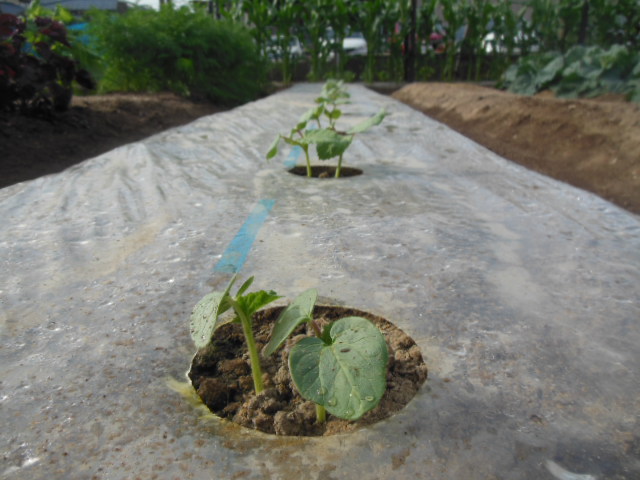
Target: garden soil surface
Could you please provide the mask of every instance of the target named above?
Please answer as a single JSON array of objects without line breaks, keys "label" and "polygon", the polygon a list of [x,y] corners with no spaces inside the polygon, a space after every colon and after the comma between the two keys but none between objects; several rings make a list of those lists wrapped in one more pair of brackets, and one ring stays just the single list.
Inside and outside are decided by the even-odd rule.
[{"label": "garden soil surface", "polygon": [[[265,389],[259,395],[255,395],[248,353],[245,344],[242,328],[239,324],[226,324],[217,330],[210,345],[200,350],[193,360],[189,376],[195,389],[205,405],[215,414],[248,428],[279,435],[300,436],[323,436],[351,432],[389,417],[403,408],[410,402],[427,378],[427,369],[420,351],[414,340],[397,327],[383,318],[363,311],[338,306],[315,306],[314,311],[314,320],[321,330],[330,323],[341,318],[352,316],[364,317],[376,325],[384,336],[389,354],[386,390],[379,403],[356,421],[348,421],[328,414],[325,423],[317,423],[315,404],[302,398],[298,392],[290,376],[288,365],[288,352],[303,337],[314,335],[309,324],[297,328],[281,348],[269,357],[263,357],[261,361]],[[260,352],[270,339],[273,324],[284,307],[278,307],[258,312],[254,317],[254,333],[257,348]],[[244,355],[239,357],[237,353],[245,351]]]},{"label": "garden soil surface", "polygon": [[[414,83],[396,91],[393,96],[454,129],[508,159],[536,171],[596,194],[636,214],[640,214],[640,106],[612,95],[595,99],[567,100],[555,98],[547,93],[526,97],[472,84]],[[75,164],[124,144],[139,140],[158,132],[224,110],[218,105],[192,101],[169,94],[114,94],[100,96],[74,97],[70,111],[47,118],[30,117],[0,112],[0,188],[19,182],[61,171]]]}]

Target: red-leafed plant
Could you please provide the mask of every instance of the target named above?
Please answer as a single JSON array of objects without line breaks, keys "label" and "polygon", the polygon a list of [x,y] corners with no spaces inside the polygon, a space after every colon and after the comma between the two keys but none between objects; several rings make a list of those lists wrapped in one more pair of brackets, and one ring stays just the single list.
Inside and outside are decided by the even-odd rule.
[{"label": "red-leafed plant", "polygon": [[68,109],[72,97],[74,81],[83,88],[91,89],[95,88],[95,83],[89,73],[80,67],[79,63],[72,56],[66,28],[60,21],[45,17],[36,17],[33,22],[11,14],[0,14],[0,110],[12,110],[49,112],[53,110],[62,111]]}]

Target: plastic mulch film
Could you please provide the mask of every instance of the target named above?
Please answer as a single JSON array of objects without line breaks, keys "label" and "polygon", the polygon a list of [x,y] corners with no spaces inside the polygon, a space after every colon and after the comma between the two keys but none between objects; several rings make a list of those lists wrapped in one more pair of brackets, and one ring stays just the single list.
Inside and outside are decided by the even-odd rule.
[{"label": "plastic mulch film", "polygon": [[[363,169],[363,175],[339,180],[306,179],[286,172],[293,158],[286,150],[269,163],[263,158],[275,134],[287,132],[320,92],[319,84],[302,84],[267,98],[113,150],[63,172],[0,190],[0,363],[3,373],[0,382],[0,477],[9,479],[260,478],[477,479],[640,479],[640,325],[640,219],[593,195],[516,166],[405,105],[356,85],[348,85],[352,98],[340,123],[350,125],[384,107],[391,113],[381,125],[357,137],[345,156],[345,165]],[[167,385],[169,379],[183,382],[194,351],[187,326],[192,306],[206,293],[227,283],[232,269],[256,277],[255,287],[274,289],[290,299],[307,288],[316,287],[325,302],[350,305],[389,318],[418,342],[429,369],[429,379],[407,408],[388,420],[351,434],[320,438],[277,437],[246,430],[228,422],[200,419],[200,412]]]}]

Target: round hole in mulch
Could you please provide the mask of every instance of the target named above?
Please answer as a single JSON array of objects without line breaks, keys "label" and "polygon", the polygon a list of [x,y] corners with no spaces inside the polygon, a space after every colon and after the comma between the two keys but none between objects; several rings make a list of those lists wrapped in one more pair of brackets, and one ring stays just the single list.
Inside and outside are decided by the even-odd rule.
[{"label": "round hole in mulch", "polygon": [[[335,178],[336,166],[312,166],[311,169],[312,177],[324,179]],[[340,177],[338,178],[343,178],[361,175],[363,171],[359,169],[350,167],[342,167]],[[290,173],[301,176],[307,176],[307,171],[306,166],[295,166],[287,171]]]},{"label": "round hole in mulch", "polygon": [[[291,335],[286,344],[270,357],[261,357],[265,390],[258,395],[254,393],[250,364],[241,326],[237,324],[228,324],[218,329],[211,344],[198,352],[194,358],[188,375],[200,398],[215,415],[249,428],[277,435],[306,436],[323,436],[350,432],[385,419],[404,408],[415,395],[427,377],[427,369],[420,350],[415,341],[400,329],[384,318],[356,309],[333,306],[315,306],[314,317],[321,325],[349,316],[359,316],[369,319],[381,330],[387,343],[389,354],[387,389],[378,406],[356,421],[347,421],[328,414],[326,422],[322,424],[315,423],[315,404],[300,397],[291,379],[287,365],[288,351],[301,337],[313,335],[306,325],[302,325]],[[258,312],[254,317],[254,334],[258,349],[262,349],[269,339],[273,324],[284,307],[275,307]]]}]

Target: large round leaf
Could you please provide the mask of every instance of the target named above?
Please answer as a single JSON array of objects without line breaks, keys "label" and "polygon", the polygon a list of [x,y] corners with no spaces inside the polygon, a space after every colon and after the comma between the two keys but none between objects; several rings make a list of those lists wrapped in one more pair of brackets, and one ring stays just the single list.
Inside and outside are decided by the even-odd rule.
[{"label": "large round leaf", "polygon": [[292,378],[303,397],[325,407],[328,412],[341,418],[355,420],[378,404],[386,389],[386,375],[388,359],[388,353],[385,340],[378,328],[369,321],[361,317],[347,317],[337,321],[331,325],[327,341],[314,337],[306,338],[297,343],[290,352],[289,361]]}]

